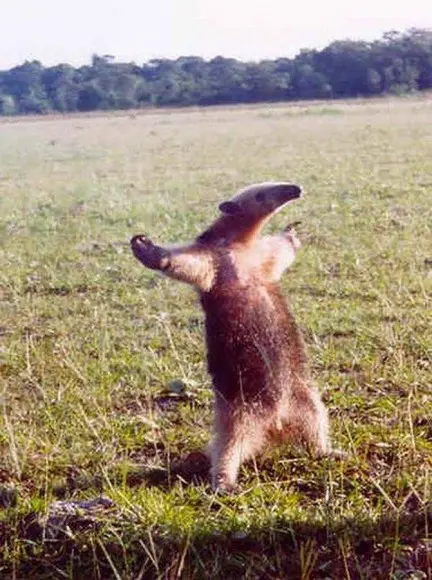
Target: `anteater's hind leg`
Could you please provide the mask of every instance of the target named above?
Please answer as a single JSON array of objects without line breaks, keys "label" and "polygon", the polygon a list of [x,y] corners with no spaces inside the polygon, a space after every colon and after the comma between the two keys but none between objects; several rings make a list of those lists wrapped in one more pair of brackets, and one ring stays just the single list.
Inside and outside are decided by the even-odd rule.
[{"label": "anteater's hind leg", "polygon": [[215,419],[215,431],[213,440],[208,448],[211,460],[211,466],[212,486],[214,490],[229,492],[235,488],[240,465],[248,458],[252,457],[262,449],[264,442],[264,429],[258,421],[243,414],[231,412],[216,412]]},{"label": "anteater's hind leg", "polygon": [[305,445],[311,452],[314,455],[318,457],[327,456],[336,456],[341,457],[344,453],[332,448],[329,432],[329,424],[327,410],[324,405],[318,392],[313,386],[309,386],[302,384],[297,384],[293,390],[289,400],[288,407],[284,420],[285,426],[284,431],[287,438],[299,441]]}]

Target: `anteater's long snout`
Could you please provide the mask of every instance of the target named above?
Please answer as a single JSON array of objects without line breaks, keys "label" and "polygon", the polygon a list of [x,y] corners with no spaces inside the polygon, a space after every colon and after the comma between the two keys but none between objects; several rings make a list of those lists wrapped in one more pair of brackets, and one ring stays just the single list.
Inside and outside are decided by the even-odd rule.
[{"label": "anteater's long snout", "polygon": [[300,198],[303,194],[303,190],[301,186],[297,185],[285,185],[285,184],[278,187],[277,198],[280,204],[283,204],[289,201]]}]

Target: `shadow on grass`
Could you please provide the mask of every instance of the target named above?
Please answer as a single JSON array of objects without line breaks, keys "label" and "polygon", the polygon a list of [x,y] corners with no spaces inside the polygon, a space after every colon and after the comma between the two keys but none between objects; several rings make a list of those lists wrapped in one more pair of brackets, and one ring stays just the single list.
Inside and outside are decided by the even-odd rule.
[{"label": "shadow on grass", "polygon": [[[190,579],[212,578],[228,580],[242,578],[265,580],[300,579],[370,579],[419,580],[432,578],[432,541],[429,531],[432,527],[432,506],[423,504],[417,496],[405,504],[403,510],[387,513],[378,521],[370,521],[366,516],[362,519],[343,519],[314,522],[291,521],[269,517],[265,525],[240,529],[204,531],[207,512],[203,511],[203,532],[192,535],[181,535],[156,524],[149,526],[136,515],[139,511],[118,510],[112,501],[96,513],[77,512],[55,513],[51,520],[35,512],[15,519],[13,525],[0,522],[0,579],[19,578],[46,579],[50,578],[123,579],[181,578]],[[209,459],[203,454],[195,451],[184,458],[171,461],[169,469],[137,467],[127,473],[123,482],[128,487],[157,487],[167,492],[179,480],[190,485],[209,483]],[[96,480],[72,480],[70,490],[98,488]],[[215,506],[223,505],[225,499],[215,497]],[[104,486],[98,479],[101,492]],[[58,502],[66,505],[74,502]]]},{"label": "shadow on grass", "polygon": [[240,578],[267,579],[323,578],[378,579],[391,578],[412,580],[432,577],[431,540],[426,537],[432,523],[431,514],[424,507],[420,510],[384,517],[378,522],[346,520],[333,526],[330,521],[327,525],[270,520],[268,525],[242,532],[204,534],[197,536],[180,537],[152,528],[136,525],[121,525],[114,517],[109,526],[101,522],[90,525],[74,525],[73,520],[54,540],[29,516],[17,524],[20,546],[15,555],[13,564],[5,564],[4,554],[10,547],[5,529],[0,528],[0,578],[78,578],[94,579],[183,578],[192,579],[211,578],[236,579]]},{"label": "shadow on grass", "polygon": [[[197,485],[210,482],[209,474],[210,462],[206,455],[198,451],[190,453],[183,458],[168,458],[163,455],[163,462],[169,466],[168,468],[160,467],[148,467],[146,463],[151,452],[155,453],[155,447],[143,447],[140,453],[133,456],[133,463],[128,465],[124,473],[120,467],[104,475],[100,474],[91,474],[83,472],[78,469],[71,468],[65,479],[57,483],[52,489],[53,496],[61,500],[69,498],[76,492],[88,491],[102,493],[107,487],[107,479],[110,486],[125,486],[129,488],[142,487],[157,487],[165,491],[171,489],[176,482],[180,480],[184,483]],[[3,491],[0,485],[0,507],[6,507],[6,503],[2,502],[2,494],[7,493],[8,487]],[[46,490],[42,489],[39,493],[44,494]]]},{"label": "shadow on grass", "polygon": [[171,462],[170,469],[156,468],[146,468],[135,472],[131,471],[127,477],[127,484],[130,486],[140,485],[144,483],[149,486],[155,486],[164,489],[169,489],[176,480],[181,480],[186,483],[195,485],[210,482],[209,476],[210,464],[209,458],[201,452],[197,451],[191,453],[184,458]]}]

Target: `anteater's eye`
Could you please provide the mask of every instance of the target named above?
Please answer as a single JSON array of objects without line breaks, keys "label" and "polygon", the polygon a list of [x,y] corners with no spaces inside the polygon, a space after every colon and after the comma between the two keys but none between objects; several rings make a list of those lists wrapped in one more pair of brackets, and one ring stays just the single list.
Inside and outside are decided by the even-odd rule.
[{"label": "anteater's eye", "polygon": [[237,214],[241,212],[241,207],[237,202],[227,201],[227,202],[220,203],[219,208],[221,212],[227,215],[233,215]]},{"label": "anteater's eye", "polygon": [[262,191],[261,191],[256,194],[256,200],[261,203],[265,201],[265,193]]}]

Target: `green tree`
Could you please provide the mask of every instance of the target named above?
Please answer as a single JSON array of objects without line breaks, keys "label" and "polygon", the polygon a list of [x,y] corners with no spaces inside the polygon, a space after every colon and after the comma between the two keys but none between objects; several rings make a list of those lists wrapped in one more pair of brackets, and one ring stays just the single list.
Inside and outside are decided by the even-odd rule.
[{"label": "green tree", "polygon": [[332,96],[332,87],[322,73],[318,72],[309,64],[300,64],[295,70],[293,81],[294,93],[295,98],[306,99],[328,98]]},{"label": "green tree", "polygon": [[16,111],[16,106],[15,101],[13,96],[6,94],[1,94],[0,92],[0,115],[13,115]]},{"label": "green tree", "polygon": [[412,29],[404,32],[391,31],[375,42],[344,40],[332,42],[322,50],[301,50],[295,58],[281,58],[256,62],[245,62],[219,56],[208,61],[196,56],[185,56],[175,59],[155,59],[141,65],[117,62],[112,55],[93,55],[90,65],[74,68],[66,64],[45,68],[37,61],[28,61],[8,71],[0,71],[0,114],[29,113],[44,113],[50,111],[90,111],[100,109],[126,109],[145,106],[180,106],[337,97],[352,97],[362,95],[375,95],[387,92],[402,93],[432,88],[432,29]]},{"label": "green tree", "polygon": [[63,64],[48,68],[43,71],[42,78],[46,93],[51,103],[53,109],[61,112],[76,111],[78,107],[79,91],[79,85],[76,81],[76,72],[74,68],[69,65]]},{"label": "green tree", "polygon": [[91,82],[84,85],[80,90],[78,95],[77,108],[80,111],[91,111],[100,109],[104,109],[108,108],[106,96],[103,90],[99,87]]},{"label": "green tree", "polygon": [[334,42],[317,54],[314,60],[316,66],[320,72],[326,76],[332,88],[332,92],[334,96],[341,97],[364,95],[369,93],[372,83],[377,80],[376,76],[369,72],[372,68],[370,62],[370,44],[366,42],[345,40]]},{"label": "green tree", "polygon": [[42,79],[43,67],[39,61],[27,62],[6,72],[2,79],[2,86],[4,93],[11,95],[14,99],[17,107],[17,111],[23,113],[44,113],[50,110],[50,102],[43,86]]}]

